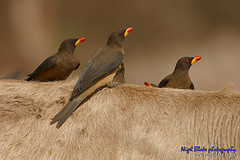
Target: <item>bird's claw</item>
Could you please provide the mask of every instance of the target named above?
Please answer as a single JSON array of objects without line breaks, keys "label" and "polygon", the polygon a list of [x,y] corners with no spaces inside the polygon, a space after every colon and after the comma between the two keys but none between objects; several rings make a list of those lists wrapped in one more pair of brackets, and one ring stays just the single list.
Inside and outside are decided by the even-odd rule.
[{"label": "bird's claw", "polygon": [[121,85],[121,83],[115,82],[114,83],[112,82],[108,84],[107,83],[107,87],[111,88],[115,87],[119,85]]}]

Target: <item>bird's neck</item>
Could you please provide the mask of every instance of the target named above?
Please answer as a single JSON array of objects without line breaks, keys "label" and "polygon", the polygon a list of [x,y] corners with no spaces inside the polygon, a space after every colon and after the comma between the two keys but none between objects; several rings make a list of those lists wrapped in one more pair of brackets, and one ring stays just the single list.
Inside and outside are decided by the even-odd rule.
[{"label": "bird's neck", "polygon": [[123,47],[123,42],[115,39],[109,38],[107,44],[108,46],[119,47]]},{"label": "bird's neck", "polygon": [[74,52],[75,48],[63,47],[64,48],[59,48],[58,53],[59,54],[67,53],[70,54],[74,54]]},{"label": "bird's neck", "polygon": [[119,50],[123,50],[123,48],[122,44],[112,43],[107,43],[106,47],[109,47],[114,48]]},{"label": "bird's neck", "polygon": [[188,74],[189,70],[189,68],[181,69],[183,68],[178,68],[176,67],[173,72],[173,73],[178,74]]}]

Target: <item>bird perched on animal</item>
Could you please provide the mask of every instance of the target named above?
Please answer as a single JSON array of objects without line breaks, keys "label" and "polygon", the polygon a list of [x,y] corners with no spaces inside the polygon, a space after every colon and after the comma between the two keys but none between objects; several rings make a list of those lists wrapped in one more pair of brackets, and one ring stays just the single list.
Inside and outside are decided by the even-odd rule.
[{"label": "bird perched on animal", "polygon": [[67,78],[71,74],[73,70],[75,70],[79,67],[80,63],[79,63],[78,59],[73,56],[76,46],[85,41],[87,39],[83,38],[78,38],[80,39],[67,39],[62,42],[59,49],[57,53],[49,57],[39,65],[35,71],[31,74],[28,75],[27,81],[52,81],[63,80]]},{"label": "bird perched on animal", "polygon": [[[80,105],[86,101],[86,98],[93,94],[97,90],[105,86],[112,87],[116,86],[120,84],[122,77],[125,82],[124,75],[124,71],[122,67],[124,54],[123,44],[125,37],[134,29],[130,27],[129,28],[111,33],[108,39],[106,46],[103,47],[97,50],[88,62],[79,78],[77,83],[68,102],[64,107],[59,113],[55,115],[50,124],[58,123],[56,127],[60,128],[63,124],[69,117]],[[117,78],[114,77],[117,76]]]},{"label": "bird perched on animal", "polygon": [[164,78],[159,84],[159,85],[152,84],[148,82],[144,82],[145,85],[151,87],[155,87],[164,88],[162,87],[171,88],[186,89],[190,89],[194,90],[194,85],[191,80],[189,76],[189,68],[203,57],[197,56],[195,57],[183,57],[179,59],[172,74],[169,75]]}]

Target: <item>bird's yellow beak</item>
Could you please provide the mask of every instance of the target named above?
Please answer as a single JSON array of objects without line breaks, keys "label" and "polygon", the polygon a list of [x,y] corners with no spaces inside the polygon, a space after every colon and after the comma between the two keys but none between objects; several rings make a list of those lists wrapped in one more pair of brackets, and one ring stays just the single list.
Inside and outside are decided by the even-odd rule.
[{"label": "bird's yellow beak", "polygon": [[194,58],[191,62],[191,64],[194,64],[202,58],[203,57],[197,56],[195,57]]},{"label": "bird's yellow beak", "polygon": [[134,29],[130,27],[128,28],[127,28],[124,34],[124,38],[125,37]]},{"label": "bird's yellow beak", "polygon": [[75,46],[76,46],[81,43],[85,41],[87,39],[85,38],[81,38],[79,39],[75,42]]},{"label": "bird's yellow beak", "polygon": [[149,87],[153,87],[152,86],[149,82],[144,82],[145,86]]}]

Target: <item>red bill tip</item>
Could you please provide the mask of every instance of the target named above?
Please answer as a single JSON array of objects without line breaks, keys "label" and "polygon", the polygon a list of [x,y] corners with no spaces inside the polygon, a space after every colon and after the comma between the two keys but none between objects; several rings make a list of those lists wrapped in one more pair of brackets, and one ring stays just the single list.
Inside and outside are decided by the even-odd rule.
[{"label": "red bill tip", "polygon": [[198,62],[202,57],[201,56],[196,56],[195,58]]},{"label": "red bill tip", "polygon": [[81,43],[85,41],[87,39],[85,38],[80,38],[80,41]]},{"label": "red bill tip", "polygon": [[149,82],[144,82],[145,86],[151,87],[149,86],[151,86]]},{"label": "red bill tip", "polygon": [[129,27],[129,29],[128,27],[126,31],[129,33],[134,29],[131,27]]}]

